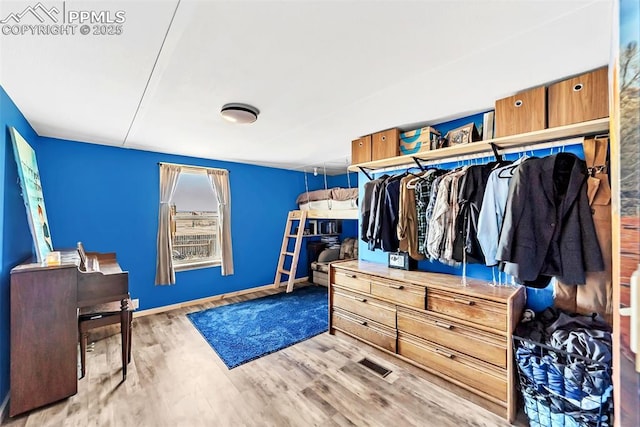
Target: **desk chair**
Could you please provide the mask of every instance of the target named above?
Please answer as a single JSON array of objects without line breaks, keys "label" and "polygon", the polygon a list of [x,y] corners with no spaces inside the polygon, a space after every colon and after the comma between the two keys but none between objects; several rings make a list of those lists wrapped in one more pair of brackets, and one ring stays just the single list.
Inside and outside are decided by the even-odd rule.
[{"label": "desk chair", "polygon": [[93,329],[114,324],[120,324],[121,328],[123,375],[123,380],[126,380],[127,366],[131,359],[131,345],[132,313],[132,304],[129,298],[126,322],[124,326],[122,325],[121,308],[121,303],[117,301],[99,305],[81,308],[78,320],[78,327],[80,343],[81,361],[81,378],[85,377],[86,369],[86,352],[88,336],[88,332]]}]

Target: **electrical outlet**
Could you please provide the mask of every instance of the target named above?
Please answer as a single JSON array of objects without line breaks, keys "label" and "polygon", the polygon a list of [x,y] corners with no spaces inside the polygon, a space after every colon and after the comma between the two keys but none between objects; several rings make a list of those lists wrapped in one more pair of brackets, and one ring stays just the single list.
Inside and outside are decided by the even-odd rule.
[{"label": "electrical outlet", "polygon": [[130,301],[132,302],[132,308],[135,310],[139,308],[139,299],[134,299]]}]

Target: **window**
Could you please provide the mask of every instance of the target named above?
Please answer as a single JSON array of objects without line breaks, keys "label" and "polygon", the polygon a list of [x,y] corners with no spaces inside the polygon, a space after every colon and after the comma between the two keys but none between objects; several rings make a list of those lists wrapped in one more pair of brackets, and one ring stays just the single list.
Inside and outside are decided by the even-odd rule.
[{"label": "window", "polygon": [[185,168],[180,172],[171,204],[170,225],[171,229],[172,255],[173,268],[177,271],[182,271],[197,268],[220,265],[221,259],[221,247],[219,229],[218,201],[214,190],[208,178],[204,168]]},{"label": "window", "polygon": [[231,199],[229,171],[224,169],[199,167],[166,163],[159,163],[159,194],[156,274],[155,285],[172,285],[176,283],[175,271],[220,265],[220,273],[225,276],[234,274],[231,223]]}]

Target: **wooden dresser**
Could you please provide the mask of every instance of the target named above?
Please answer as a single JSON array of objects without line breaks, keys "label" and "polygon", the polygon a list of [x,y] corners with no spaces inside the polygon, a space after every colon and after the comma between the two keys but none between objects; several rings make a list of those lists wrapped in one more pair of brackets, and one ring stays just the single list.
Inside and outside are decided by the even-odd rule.
[{"label": "wooden dresser", "polygon": [[468,278],[466,287],[461,284],[462,277],[444,274],[390,269],[383,265],[360,261],[347,261],[330,265],[329,328],[331,334],[340,331],[390,353],[472,393],[473,401],[513,422],[517,412],[516,397],[515,370],[512,353],[511,336],[525,303],[525,293],[522,287],[493,287],[484,281]]}]

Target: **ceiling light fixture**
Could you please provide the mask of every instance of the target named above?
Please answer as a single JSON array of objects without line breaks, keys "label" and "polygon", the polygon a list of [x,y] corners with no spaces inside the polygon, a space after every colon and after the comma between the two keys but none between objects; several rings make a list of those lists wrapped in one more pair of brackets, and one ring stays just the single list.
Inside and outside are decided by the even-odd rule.
[{"label": "ceiling light fixture", "polygon": [[229,103],[222,106],[221,113],[222,117],[228,121],[235,123],[243,124],[247,124],[255,122],[259,113],[258,109],[252,106],[246,104],[236,103]]}]

